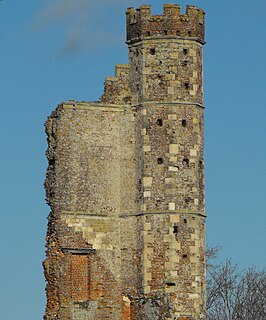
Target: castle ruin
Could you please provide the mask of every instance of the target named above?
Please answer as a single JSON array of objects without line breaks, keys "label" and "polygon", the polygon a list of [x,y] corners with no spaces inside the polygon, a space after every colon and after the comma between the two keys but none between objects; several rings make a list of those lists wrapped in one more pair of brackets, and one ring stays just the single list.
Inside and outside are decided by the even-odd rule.
[{"label": "castle ruin", "polygon": [[49,320],[162,320],[166,319],[191,320],[204,319],[205,305],[205,227],[203,135],[203,104],[202,71],[203,67],[202,50],[204,43],[204,11],[194,6],[187,6],[185,15],[180,13],[180,6],[175,4],[165,4],[162,15],[152,15],[150,6],[144,5],[136,10],[129,8],[126,13],[127,25],[127,42],[129,53],[129,63],[115,66],[115,76],[106,78],[104,92],[99,102],[83,102],[69,101],[59,104],[45,123],[48,141],[47,158],[49,163],[45,182],[47,201],[51,209],[48,221],[44,267],[46,282],[47,305],[44,319]]}]

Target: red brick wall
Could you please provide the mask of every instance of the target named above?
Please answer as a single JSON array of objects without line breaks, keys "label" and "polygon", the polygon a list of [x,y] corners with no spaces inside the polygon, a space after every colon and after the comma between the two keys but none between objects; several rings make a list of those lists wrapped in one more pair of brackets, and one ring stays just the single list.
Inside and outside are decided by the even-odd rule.
[{"label": "red brick wall", "polygon": [[89,281],[88,261],[88,257],[85,255],[71,255],[71,267],[72,297],[73,301],[80,301],[80,300],[84,301],[88,300],[89,290],[89,286],[88,279]]}]

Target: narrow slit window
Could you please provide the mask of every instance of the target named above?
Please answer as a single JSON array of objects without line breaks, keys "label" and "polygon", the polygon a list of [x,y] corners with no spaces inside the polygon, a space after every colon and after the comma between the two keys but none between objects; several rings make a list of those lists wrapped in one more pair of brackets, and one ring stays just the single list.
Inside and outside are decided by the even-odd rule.
[{"label": "narrow slit window", "polygon": [[168,31],[166,30],[164,30],[164,34],[167,35],[168,33]]},{"label": "narrow slit window", "polygon": [[172,282],[166,282],[166,285],[169,286],[176,286],[176,284]]},{"label": "narrow slit window", "polygon": [[189,49],[185,48],[183,50],[184,55],[187,55],[188,54],[188,50]]},{"label": "narrow slit window", "polygon": [[185,127],[187,126],[187,121],[188,120],[184,119],[182,121],[182,126]]},{"label": "narrow slit window", "polygon": [[178,234],[178,226],[175,224],[173,227],[173,232],[175,235]]},{"label": "narrow slit window", "polygon": [[184,85],[185,88],[188,89],[189,89],[189,82],[185,82]]},{"label": "narrow slit window", "polygon": [[54,166],[55,164],[55,159],[53,158],[51,159],[49,159],[48,162],[49,166]]}]

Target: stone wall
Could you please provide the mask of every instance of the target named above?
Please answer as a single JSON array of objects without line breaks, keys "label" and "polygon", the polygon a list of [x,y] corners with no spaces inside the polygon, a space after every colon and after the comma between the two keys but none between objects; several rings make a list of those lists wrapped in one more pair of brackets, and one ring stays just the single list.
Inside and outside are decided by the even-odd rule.
[{"label": "stone wall", "polygon": [[129,49],[129,65],[116,65],[114,77],[106,78],[104,92],[99,102],[84,102],[68,101],[59,105],[46,122],[48,167],[45,184],[47,201],[51,208],[48,223],[46,250],[47,259],[43,262],[47,284],[47,304],[44,319],[82,320],[87,319],[137,320],[162,319],[204,319],[205,297],[205,224],[203,132],[202,47],[204,40],[204,11],[189,5],[185,14],[180,14],[179,5],[165,5],[163,15],[152,16],[150,6],[142,6],[136,12],[131,7],[127,12],[127,42]]}]

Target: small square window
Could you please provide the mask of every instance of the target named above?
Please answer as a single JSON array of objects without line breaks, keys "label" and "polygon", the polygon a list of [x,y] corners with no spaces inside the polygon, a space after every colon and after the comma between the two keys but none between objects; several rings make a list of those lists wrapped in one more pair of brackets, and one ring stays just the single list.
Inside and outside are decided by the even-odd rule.
[{"label": "small square window", "polygon": [[189,160],[186,158],[184,158],[183,161],[183,166],[185,167],[189,167]]},{"label": "small square window", "polygon": [[187,126],[187,121],[188,120],[184,119],[182,121],[182,126],[185,127]]}]

